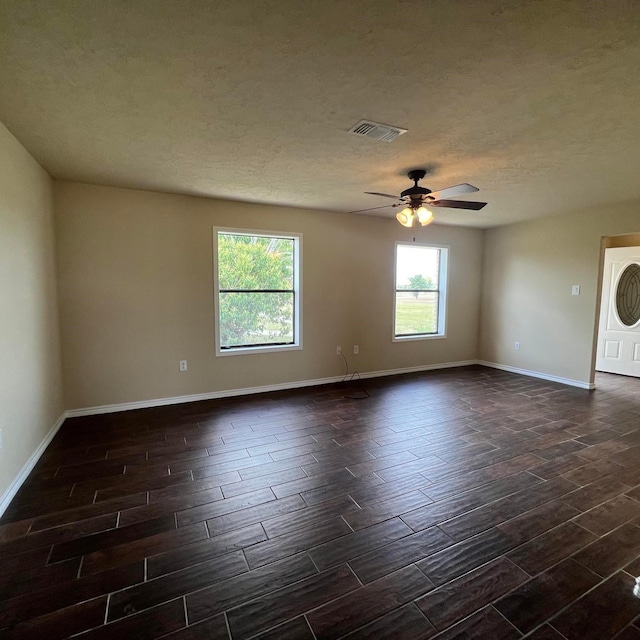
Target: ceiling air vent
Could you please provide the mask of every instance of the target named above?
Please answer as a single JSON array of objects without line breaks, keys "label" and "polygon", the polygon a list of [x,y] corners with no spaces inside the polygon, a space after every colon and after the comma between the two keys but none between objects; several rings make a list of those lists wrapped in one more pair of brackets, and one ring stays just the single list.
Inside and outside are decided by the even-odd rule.
[{"label": "ceiling air vent", "polygon": [[399,127],[378,123],[366,120],[362,120],[347,131],[349,133],[387,142],[391,142],[399,136],[407,132],[407,130]]}]

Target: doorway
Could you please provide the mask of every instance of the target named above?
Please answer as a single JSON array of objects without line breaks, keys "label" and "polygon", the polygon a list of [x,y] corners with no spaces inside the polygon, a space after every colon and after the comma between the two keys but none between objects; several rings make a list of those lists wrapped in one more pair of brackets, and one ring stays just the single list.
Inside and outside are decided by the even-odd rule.
[{"label": "doorway", "polygon": [[604,254],[604,260],[596,357],[596,371],[640,377],[640,239],[637,234],[608,239]]}]

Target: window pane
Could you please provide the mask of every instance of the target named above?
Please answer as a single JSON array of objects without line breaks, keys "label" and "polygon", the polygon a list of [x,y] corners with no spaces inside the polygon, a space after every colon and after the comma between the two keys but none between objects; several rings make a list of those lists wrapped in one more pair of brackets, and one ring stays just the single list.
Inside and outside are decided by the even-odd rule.
[{"label": "window pane", "polygon": [[220,313],[220,347],[234,347],[250,345],[261,345],[285,343],[294,343],[294,293],[229,293],[221,292],[219,297]]},{"label": "window pane", "polygon": [[396,279],[396,289],[416,290],[427,289],[434,290],[438,289],[440,250],[433,248],[421,246],[398,245],[397,250]]},{"label": "window pane", "polygon": [[438,303],[438,292],[396,292],[396,310],[395,335],[408,335],[437,333]]},{"label": "window pane", "polygon": [[219,233],[218,238],[218,264],[220,289],[285,289],[292,290],[294,286],[294,239],[277,238]]}]

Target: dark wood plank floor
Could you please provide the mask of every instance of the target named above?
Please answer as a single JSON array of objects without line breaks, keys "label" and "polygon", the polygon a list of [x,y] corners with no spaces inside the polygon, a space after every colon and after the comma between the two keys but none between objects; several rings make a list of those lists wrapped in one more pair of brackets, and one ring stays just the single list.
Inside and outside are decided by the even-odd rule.
[{"label": "dark wood plank floor", "polygon": [[472,367],[367,381],[368,398],[356,387],[324,387],[67,420],[0,522],[0,638],[165,638],[173,640],[219,639],[425,639],[638,640],[640,636],[640,599],[633,596],[634,576],[640,574],[640,380],[599,374],[597,391],[591,392],[480,367]]}]

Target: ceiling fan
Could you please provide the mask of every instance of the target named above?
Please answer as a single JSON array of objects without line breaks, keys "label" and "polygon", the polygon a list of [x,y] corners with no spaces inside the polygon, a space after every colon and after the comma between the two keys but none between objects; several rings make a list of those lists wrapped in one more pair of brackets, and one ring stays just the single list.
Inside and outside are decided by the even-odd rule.
[{"label": "ceiling fan", "polygon": [[397,203],[380,207],[376,207],[348,212],[356,213],[389,207],[405,207],[395,217],[403,226],[411,227],[416,219],[424,227],[433,221],[433,213],[424,206],[480,210],[488,203],[482,202],[442,199],[478,191],[478,187],[464,183],[433,192],[427,188],[418,186],[418,182],[427,175],[425,169],[416,169],[408,172],[408,178],[414,181],[414,186],[402,191],[399,196],[375,192],[364,192],[369,195],[373,195],[400,200]]}]

